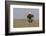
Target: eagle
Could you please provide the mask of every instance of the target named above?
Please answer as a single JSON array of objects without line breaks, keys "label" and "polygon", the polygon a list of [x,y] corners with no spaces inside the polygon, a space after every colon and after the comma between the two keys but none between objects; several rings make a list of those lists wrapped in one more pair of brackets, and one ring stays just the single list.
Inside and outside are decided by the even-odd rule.
[{"label": "eagle", "polygon": [[33,13],[32,15],[30,11],[28,15],[27,16],[29,24],[30,23],[34,20],[32,18],[34,17]]}]

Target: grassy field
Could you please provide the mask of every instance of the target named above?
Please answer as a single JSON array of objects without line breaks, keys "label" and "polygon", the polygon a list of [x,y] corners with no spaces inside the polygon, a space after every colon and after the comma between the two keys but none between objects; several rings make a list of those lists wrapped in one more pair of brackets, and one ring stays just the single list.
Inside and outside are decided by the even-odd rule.
[{"label": "grassy field", "polygon": [[35,20],[31,23],[28,23],[28,21],[24,19],[15,20],[14,18],[13,22],[14,20],[14,26],[13,24],[14,28],[18,28],[27,27],[38,27],[39,25],[39,20]]}]

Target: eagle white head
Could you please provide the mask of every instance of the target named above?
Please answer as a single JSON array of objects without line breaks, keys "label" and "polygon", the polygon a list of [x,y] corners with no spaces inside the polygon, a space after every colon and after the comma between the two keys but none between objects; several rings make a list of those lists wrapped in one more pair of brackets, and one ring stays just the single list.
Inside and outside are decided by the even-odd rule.
[{"label": "eagle white head", "polygon": [[30,11],[28,14],[32,14]]}]

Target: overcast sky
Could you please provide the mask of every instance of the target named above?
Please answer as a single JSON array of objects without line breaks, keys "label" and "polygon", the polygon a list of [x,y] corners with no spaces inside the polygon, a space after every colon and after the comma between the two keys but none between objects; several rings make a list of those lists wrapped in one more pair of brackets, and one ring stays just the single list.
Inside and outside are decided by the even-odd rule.
[{"label": "overcast sky", "polygon": [[30,12],[34,15],[34,19],[38,19],[39,17],[39,9],[35,9],[27,8],[28,9],[24,8],[14,8],[13,11],[13,18],[16,19],[26,19],[29,12]]}]

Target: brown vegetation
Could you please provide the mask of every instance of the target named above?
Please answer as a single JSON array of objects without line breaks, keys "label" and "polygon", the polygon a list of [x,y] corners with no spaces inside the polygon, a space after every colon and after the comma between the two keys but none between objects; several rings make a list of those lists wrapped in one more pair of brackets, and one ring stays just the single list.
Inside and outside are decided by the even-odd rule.
[{"label": "brown vegetation", "polygon": [[38,27],[39,25],[39,20],[35,20],[31,23],[30,24],[27,20],[23,19],[18,19],[20,20],[14,20],[14,26],[13,24],[14,28],[18,28],[21,27],[19,28],[24,27]]}]

